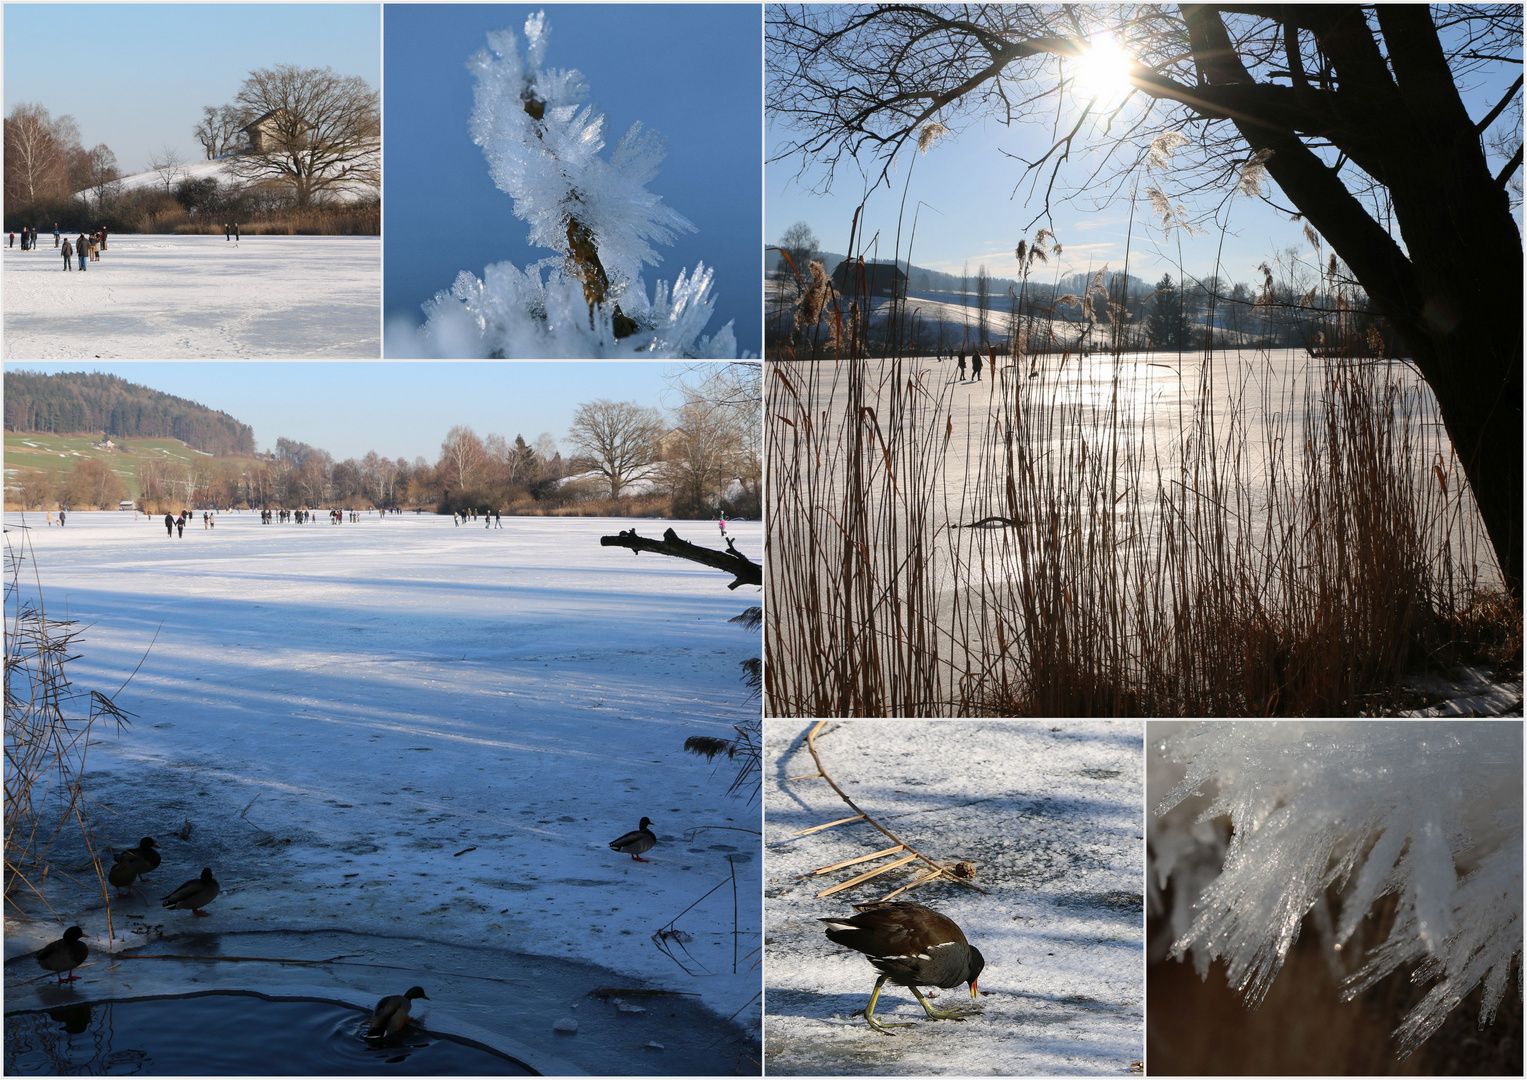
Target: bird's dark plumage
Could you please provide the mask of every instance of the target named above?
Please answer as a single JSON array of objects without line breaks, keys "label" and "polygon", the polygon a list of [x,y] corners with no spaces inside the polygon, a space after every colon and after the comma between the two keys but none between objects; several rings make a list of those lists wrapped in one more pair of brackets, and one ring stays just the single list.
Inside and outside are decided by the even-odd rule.
[{"label": "bird's dark plumage", "polygon": [[208,914],[202,909],[220,894],[220,885],[214,878],[210,868],[205,868],[199,879],[194,879],[185,883],[163,899],[162,906],[171,909],[191,909],[195,916],[203,917]]},{"label": "bird's dark plumage", "polygon": [[644,862],[649,861],[640,858],[641,853],[648,851],[655,845],[657,839],[655,835],[648,827],[651,823],[647,817],[642,817],[638,829],[623,835],[610,843],[610,848],[617,852],[630,854],[634,860]]},{"label": "bird's dark plumage", "polygon": [[918,988],[924,986],[951,988],[968,982],[973,999],[977,993],[977,980],[985,961],[978,949],[970,945],[958,925],[947,917],[923,905],[909,902],[881,902],[856,905],[857,915],[845,918],[823,918],[828,939],[866,954],[871,964],[881,973],[864,1014],[873,1029],[884,1032],[886,1026],[874,1018],[874,1008],[883,984],[887,981],[910,988],[931,1019],[961,1019],[969,1009],[933,1010]]},{"label": "bird's dark plumage", "polygon": [[119,863],[129,859],[135,859],[145,867],[139,871],[139,875],[148,880],[145,875],[160,866],[162,855],[157,849],[157,844],[154,838],[145,836],[141,839],[137,848],[124,850],[115,856],[115,861]]},{"label": "bird's dark plumage", "polygon": [[392,995],[382,998],[375,1008],[369,1022],[367,1034],[367,1038],[383,1038],[400,1030],[409,1020],[412,1000],[421,998],[429,1000],[422,987],[414,986],[401,995]]},{"label": "bird's dark plumage", "polygon": [[80,926],[70,926],[61,939],[47,944],[36,954],[37,962],[44,969],[58,973],[60,982],[68,982],[77,981],[78,977],[71,974],[65,979],[64,973],[69,972],[83,964],[88,956],[89,948],[81,939],[84,933]]}]

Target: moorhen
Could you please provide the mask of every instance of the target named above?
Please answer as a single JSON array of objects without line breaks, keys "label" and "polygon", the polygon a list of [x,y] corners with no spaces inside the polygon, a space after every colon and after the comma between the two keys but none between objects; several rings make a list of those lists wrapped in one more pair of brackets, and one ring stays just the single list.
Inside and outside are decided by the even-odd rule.
[{"label": "moorhen", "polygon": [[421,998],[429,1001],[428,996],[420,986],[410,987],[403,995],[392,995],[382,998],[376,1006],[370,1019],[366,1038],[384,1038],[393,1034],[402,1029],[409,1020],[412,1000]]},{"label": "moorhen", "polygon": [[854,906],[859,913],[849,918],[823,918],[828,939],[866,954],[872,964],[880,973],[864,1014],[872,1030],[892,1035],[887,1026],[911,1026],[906,1024],[885,1025],[875,1019],[874,1010],[885,981],[910,988],[931,1020],[963,1020],[967,1014],[978,1011],[980,1006],[959,1006],[946,1010],[935,1010],[917,987],[922,986],[949,988],[968,982],[972,999],[977,995],[977,979],[985,964],[980,951],[969,944],[959,926],[949,918],[921,904],[906,902],[874,902]]},{"label": "moorhen", "polygon": [[211,868],[204,868],[200,878],[186,882],[162,900],[162,906],[169,909],[191,909],[194,916],[204,917],[208,914],[202,909],[220,894],[220,885],[213,877]]},{"label": "moorhen", "polygon": [[84,963],[89,953],[88,947],[81,939],[84,934],[82,928],[76,925],[68,928],[61,939],[47,944],[36,954],[37,962],[42,968],[58,973],[60,983],[77,981],[78,977],[71,974],[66,979],[63,973],[68,972]]},{"label": "moorhen", "polygon": [[651,823],[647,817],[642,817],[638,829],[625,834],[610,843],[610,848],[617,852],[630,854],[635,861],[648,862],[639,856],[650,849],[656,844],[656,836],[648,827]]}]

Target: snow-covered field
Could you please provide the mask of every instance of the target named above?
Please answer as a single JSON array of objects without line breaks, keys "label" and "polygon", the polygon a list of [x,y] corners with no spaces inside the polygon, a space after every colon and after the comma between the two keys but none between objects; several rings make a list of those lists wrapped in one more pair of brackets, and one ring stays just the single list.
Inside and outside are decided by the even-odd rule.
[{"label": "snow-covered field", "polygon": [[[782,1075],[1122,1075],[1143,1058],[1143,726],[1137,722],[859,721],[827,725],[816,739],[826,769],[863,810],[935,861],[971,860],[983,894],[955,884],[922,884],[895,898],[922,903],[952,917],[987,960],[978,982],[982,1014],[963,1022],[929,1022],[909,992],[887,984],[876,1007],[877,1019],[912,1023],[891,1037],[869,1030],[862,1015],[877,974],[862,955],[828,941],[819,917],[851,915],[851,905],[879,899],[917,876],[907,866],[823,899],[816,894],[875,863],[810,877],[813,870],[884,849],[892,843],[868,825],[853,822],[798,837],[796,832],[853,814],[822,779],[799,779],[817,771],[804,743],[811,721],[770,721],[765,730],[766,1073]],[[939,993],[939,1004],[970,1002],[962,986]]]},{"label": "snow-covered field", "polygon": [[[226,188],[240,186],[246,182],[235,174],[231,166],[235,159],[232,154],[217,159],[196,161],[181,165],[175,172],[174,184],[189,179],[213,179]],[[360,183],[343,183],[329,190],[340,201],[355,201],[379,198],[379,186]],[[125,191],[164,186],[164,176],[153,170],[122,177],[114,182],[118,191]],[[96,197],[96,188],[89,188],[76,194],[75,198],[86,198],[93,201]],[[371,156],[370,167],[377,168],[380,154],[379,150]]]},{"label": "snow-covered field", "polygon": [[[31,544],[47,614],[86,625],[72,670],[76,689],[116,690],[142,659],[142,666],[116,702],[137,717],[123,733],[97,727],[85,784],[117,849],[154,835],[165,859],[142,897],[114,902],[116,927],[159,923],[180,952],[210,952],[217,934],[336,931],[414,939],[448,949],[491,948],[598,964],[634,984],[697,995],[717,1015],[756,1025],[760,807],[726,795],[729,771],[683,751],[689,735],[731,736],[734,723],[759,714],[740,681],[740,662],[758,653],[758,637],[727,622],[757,598],[727,591],[729,577],[688,562],[598,546],[599,537],[632,527],[655,536],[671,523],[680,535],[709,543],[708,523],[610,519],[505,518],[503,530],[453,526],[449,517],[363,515],[360,524],[260,525],[257,513],[224,513],[210,532],[194,521],[182,540],[167,538],[161,522],[119,512],[71,513],[65,529],[7,512],[8,541]],[[77,921],[97,955],[109,948],[101,901],[59,893],[62,922],[7,923],[7,956],[28,952]],[[158,899],[209,865],[224,888],[204,920],[160,909]],[[606,846],[648,815],[660,840],[643,865]],[[675,918],[697,973],[691,978],[651,938]],[[485,1020],[449,989],[431,993],[433,1013],[515,1028],[514,1019]],[[758,555],[762,530],[754,521],[729,525],[743,551]],[[100,980],[123,979],[102,965],[83,972],[100,994]],[[434,948],[413,949],[427,980]],[[30,563],[20,575],[24,593],[36,592]],[[522,978],[516,993],[536,996],[534,980]],[[515,1036],[551,1040],[541,1027]]]},{"label": "snow-covered field", "polygon": [[247,236],[235,244],[223,236],[112,235],[100,260],[65,272],[61,254],[44,235],[36,252],[4,248],[4,354],[7,359],[373,358],[380,356],[381,243],[378,237],[304,236]]}]

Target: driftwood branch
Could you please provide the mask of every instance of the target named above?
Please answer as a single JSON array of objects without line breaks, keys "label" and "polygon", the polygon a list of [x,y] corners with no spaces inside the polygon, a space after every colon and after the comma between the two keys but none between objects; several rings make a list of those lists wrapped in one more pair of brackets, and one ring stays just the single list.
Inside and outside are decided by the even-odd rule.
[{"label": "driftwood branch", "polygon": [[646,551],[696,562],[734,575],[735,580],[728,585],[729,590],[745,585],[762,586],[762,566],[749,559],[735,548],[731,540],[727,539],[727,550],[723,551],[702,547],[679,538],[672,528],[666,530],[661,540],[640,537],[634,528],[612,536],[600,537],[601,546],[625,547],[636,553]]},{"label": "driftwood branch", "polygon": [[[862,861],[904,850],[912,854],[835,886],[817,895],[824,896],[873,877],[885,871],[917,859],[922,860],[931,869],[924,876],[889,895],[893,895],[922,882],[942,877],[986,894],[986,890],[980,888],[956,872],[924,855],[915,848],[886,828],[856,804],[835,782],[824,767],[815,744],[815,738],[827,721],[815,722],[807,736],[807,747],[818,769],[818,774],[859,817],[829,823],[834,825],[856,820],[863,819],[893,842],[897,847],[868,856]],[[817,831],[813,829],[802,832]]]}]

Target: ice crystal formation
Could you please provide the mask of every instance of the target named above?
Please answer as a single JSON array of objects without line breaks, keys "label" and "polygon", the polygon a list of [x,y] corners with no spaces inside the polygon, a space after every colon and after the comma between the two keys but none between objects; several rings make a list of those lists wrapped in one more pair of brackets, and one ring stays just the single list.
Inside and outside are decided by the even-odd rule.
[{"label": "ice crystal formation", "polygon": [[664,137],[635,123],[605,160],[605,115],[586,102],[589,84],[577,70],[542,69],[550,33],[542,12],[525,21],[523,56],[515,33],[506,29],[488,34],[489,49],[478,52],[467,64],[477,78],[469,127],[473,140],[482,147],[496,185],[512,197],[515,215],[530,224],[530,242],[559,253],[521,269],[506,261],[486,268],[482,280],[463,270],[452,287],[424,305],[428,321],[419,331],[425,351],[440,357],[667,357],[734,358],[737,350],[731,322],[710,338],[701,335],[713,313],[712,273],[702,262],[671,285],[660,281],[650,299],[640,269],[661,261],[652,244],[672,244],[676,233],[696,228],[646,188],[666,153]]},{"label": "ice crystal formation", "polygon": [[[1342,993],[1348,1001],[1403,965],[1418,963],[1413,978],[1432,987],[1394,1033],[1399,1054],[1406,1057],[1432,1034],[1464,996],[1483,984],[1480,1024],[1489,1023],[1509,987],[1512,965],[1522,948],[1522,725],[1518,722],[1408,722],[1210,723],[1184,727],[1154,741],[1152,748],[1152,787],[1166,787],[1169,767],[1182,776],[1153,809],[1152,894],[1157,906],[1170,878],[1177,898],[1172,955],[1190,954],[1201,976],[1216,957],[1224,960],[1229,981],[1253,1006],[1261,1001],[1311,911],[1337,971],[1370,907],[1387,895],[1396,903],[1393,927],[1345,976]],[[1212,822],[1224,817],[1232,823],[1228,841]],[[1327,892],[1339,900],[1340,918],[1331,919]]]}]

